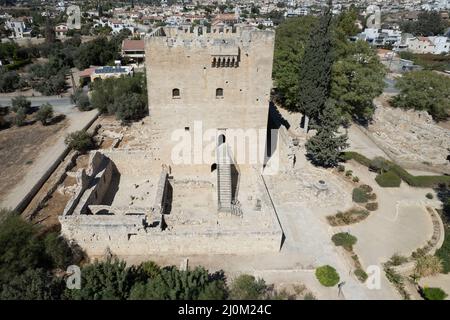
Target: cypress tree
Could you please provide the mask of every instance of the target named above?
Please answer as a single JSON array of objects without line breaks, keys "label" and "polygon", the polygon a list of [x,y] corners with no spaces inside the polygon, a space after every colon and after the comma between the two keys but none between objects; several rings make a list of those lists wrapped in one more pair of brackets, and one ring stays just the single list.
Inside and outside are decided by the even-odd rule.
[{"label": "cypress tree", "polygon": [[313,164],[325,167],[335,167],[341,159],[341,152],[348,147],[346,134],[341,135],[337,133],[341,122],[341,120],[334,101],[330,99],[325,103],[325,109],[320,113],[318,121],[320,125],[313,126],[318,129],[317,134],[309,139],[306,144],[306,156]]},{"label": "cypress tree", "polygon": [[324,108],[326,102],[330,95],[331,87],[331,73],[333,62],[332,37],[331,33],[332,7],[332,1],[330,0],[324,14],[322,16],[318,28],[312,31],[300,66],[299,79],[300,77],[297,107],[298,111],[303,113],[305,117],[305,123],[304,127],[306,132],[308,131],[308,124],[310,118],[312,123],[318,123],[320,113]]}]

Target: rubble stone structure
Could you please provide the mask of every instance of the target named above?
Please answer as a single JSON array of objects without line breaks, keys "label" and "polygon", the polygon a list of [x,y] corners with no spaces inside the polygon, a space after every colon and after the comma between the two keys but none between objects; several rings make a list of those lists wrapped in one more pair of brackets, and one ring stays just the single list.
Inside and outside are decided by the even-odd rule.
[{"label": "rubble stone structure", "polygon": [[[156,30],[146,41],[146,63],[149,105],[149,117],[127,129],[127,134],[133,136],[132,140],[108,151],[91,151],[88,168],[80,168],[77,174],[77,187],[60,218],[62,235],[76,241],[90,256],[97,256],[109,251],[119,256],[161,254],[253,254],[280,250],[283,234],[261,171],[263,164],[237,163],[235,149],[230,148],[227,134],[230,129],[261,130],[264,148],[268,119],[274,38],[274,32],[254,29],[219,29],[209,33],[204,29],[186,29],[167,28]],[[204,130],[213,129],[215,133],[213,151],[216,155],[215,162],[174,163],[172,153],[175,143],[172,136],[177,130],[188,134],[195,126],[200,122]]]}]

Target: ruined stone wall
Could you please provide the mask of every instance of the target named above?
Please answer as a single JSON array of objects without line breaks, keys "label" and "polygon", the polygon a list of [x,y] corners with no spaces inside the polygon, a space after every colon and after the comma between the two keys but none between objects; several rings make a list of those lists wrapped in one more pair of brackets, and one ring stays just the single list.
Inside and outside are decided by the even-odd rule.
[{"label": "ruined stone wall", "polygon": [[72,216],[60,217],[62,227],[61,232],[66,238],[75,240],[90,256],[103,255],[108,248],[115,254],[121,256],[156,254],[160,255],[193,254],[252,254],[266,252],[276,252],[280,250],[281,238],[282,234],[281,230],[262,232],[230,232],[215,230],[206,230],[199,232],[179,232],[161,231],[157,228],[146,231],[138,226],[142,224],[143,216],[96,216],[82,215],[80,216]]}]

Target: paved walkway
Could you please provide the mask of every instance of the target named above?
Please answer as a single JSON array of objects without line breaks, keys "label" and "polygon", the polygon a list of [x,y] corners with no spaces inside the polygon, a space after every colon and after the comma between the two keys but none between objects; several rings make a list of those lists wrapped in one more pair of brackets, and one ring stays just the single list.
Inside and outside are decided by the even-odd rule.
[{"label": "paved walkway", "polygon": [[66,147],[64,140],[67,134],[84,128],[91,120],[95,118],[97,114],[97,110],[93,110],[86,112],[80,112],[71,107],[67,107],[66,113],[65,113],[69,122],[69,126],[63,131],[61,135],[54,144],[42,149],[37,159],[33,163],[24,177],[10,192],[3,200],[0,204],[0,207],[9,208],[16,208],[20,202],[28,193],[39,180],[46,171],[58,158],[64,151]]}]

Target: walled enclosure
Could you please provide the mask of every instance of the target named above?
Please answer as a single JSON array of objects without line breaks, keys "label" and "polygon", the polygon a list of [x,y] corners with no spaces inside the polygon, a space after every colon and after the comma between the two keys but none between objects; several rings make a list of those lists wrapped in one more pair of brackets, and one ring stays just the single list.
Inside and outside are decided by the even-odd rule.
[{"label": "walled enclosure", "polygon": [[260,141],[264,149],[268,118],[274,39],[274,32],[254,29],[241,29],[212,33],[172,28],[159,29],[146,40],[146,64],[149,101],[149,117],[133,125],[134,139],[131,144],[110,151],[92,152],[88,170],[80,169],[77,180],[78,188],[60,219],[62,234],[69,239],[73,239],[91,256],[103,255],[107,249],[120,256],[159,254],[250,254],[279,251],[283,234],[275,211],[261,175],[261,164],[236,164],[237,179],[233,179],[233,198],[242,214],[218,212],[219,183],[217,170],[212,170],[212,163],[185,164],[177,165],[172,162],[171,153],[175,143],[171,138],[174,131],[188,132],[194,128],[194,121],[202,121],[203,130],[214,129],[226,135],[227,129],[255,129],[264,133]]}]

